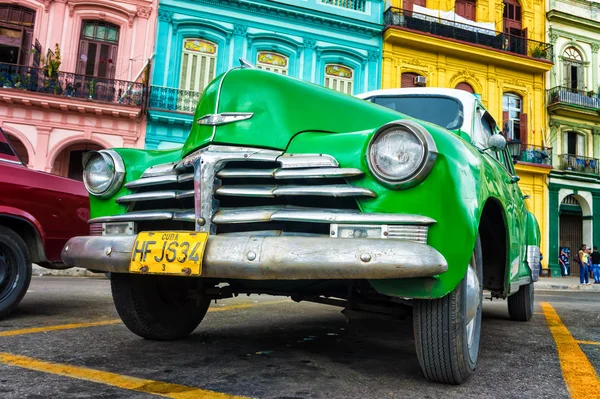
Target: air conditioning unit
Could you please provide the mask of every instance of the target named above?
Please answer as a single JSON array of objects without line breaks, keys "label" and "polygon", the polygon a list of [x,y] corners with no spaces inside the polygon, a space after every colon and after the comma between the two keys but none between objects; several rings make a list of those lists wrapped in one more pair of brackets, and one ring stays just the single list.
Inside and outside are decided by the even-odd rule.
[{"label": "air conditioning unit", "polygon": [[418,76],[414,77],[414,84],[417,86],[425,86],[427,81],[426,77],[424,76]]}]

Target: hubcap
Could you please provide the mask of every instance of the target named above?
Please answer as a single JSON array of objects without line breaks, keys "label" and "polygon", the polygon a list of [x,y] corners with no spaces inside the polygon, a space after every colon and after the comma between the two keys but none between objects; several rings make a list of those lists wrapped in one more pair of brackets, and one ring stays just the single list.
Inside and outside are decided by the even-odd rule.
[{"label": "hubcap", "polygon": [[481,310],[481,295],[482,295],[480,283],[475,269],[474,260],[473,260],[468,268],[466,278],[466,326],[467,342],[470,352],[473,345],[479,325],[478,315]]}]

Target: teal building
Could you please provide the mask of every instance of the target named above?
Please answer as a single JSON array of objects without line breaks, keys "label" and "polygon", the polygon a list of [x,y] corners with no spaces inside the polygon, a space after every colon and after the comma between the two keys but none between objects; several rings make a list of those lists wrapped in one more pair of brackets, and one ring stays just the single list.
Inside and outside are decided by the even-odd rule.
[{"label": "teal building", "polygon": [[239,64],[239,58],[243,58],[260,68],[312,82],[351,95],[380,88],[381,78],[381,37],[384,0],[160,0],[156,46],[152,67],[146,138],[146,147],[152,149],[172,148],[184,142],[189,132],[195,107],[205,87],[214,77]]}]

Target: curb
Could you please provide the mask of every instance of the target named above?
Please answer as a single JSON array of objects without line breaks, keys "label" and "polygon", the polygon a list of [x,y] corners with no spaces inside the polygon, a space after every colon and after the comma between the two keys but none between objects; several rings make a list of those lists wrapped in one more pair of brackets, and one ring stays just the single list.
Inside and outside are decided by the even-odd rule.
[{"label": "curb", "polygon": [[557,284],[549,282],[545,282],[541,283],[536,281],[535,286],[535,290],[567,290],[571,291],[592,292],[600,292],[600,285],[596,285],[592,284],[591,285],[571,284]]},{"label": "curb", "polygon": [[86,269],[77,267],[64,270],[53,270],[44,268],[36,264],[32,264],[32,276],[56,276],[79,277],[104,277],[104,274],[96,273],[91,272]]}]

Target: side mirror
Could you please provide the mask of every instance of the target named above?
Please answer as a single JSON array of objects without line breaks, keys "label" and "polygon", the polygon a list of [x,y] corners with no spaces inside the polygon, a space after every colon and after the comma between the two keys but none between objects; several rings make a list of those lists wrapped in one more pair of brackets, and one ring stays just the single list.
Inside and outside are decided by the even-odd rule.
[{"label": "side mirror", "polygon": [[488,140],[488,148],[495,152],[500,152],[504,150],[506,148],[507,144],[506,139],[500,134],[495,134],[491,136],[490,136]]}]

